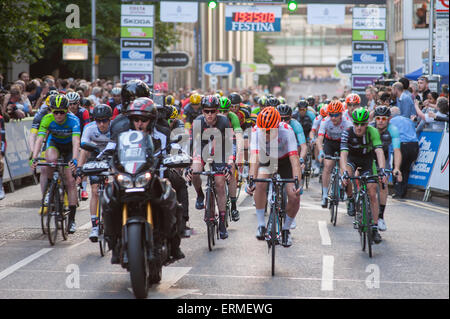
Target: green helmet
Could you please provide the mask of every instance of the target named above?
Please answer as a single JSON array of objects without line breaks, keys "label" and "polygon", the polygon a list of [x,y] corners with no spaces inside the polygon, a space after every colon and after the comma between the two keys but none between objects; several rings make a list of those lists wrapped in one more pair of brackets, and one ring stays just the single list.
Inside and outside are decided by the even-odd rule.
[{"label": "green helmet", "polygon": [[258,104],[261,106],[266,106],[267,101],[267,97],[265,96],[261,96],[258,101]]},{"label": "green helmet", "polygon": [[369,114],[368,110],[362,107],[359,107],[352,112],[352,118],[355,123],[365,123],[369,121]]},{"label": "green helmet", "polygon": [[219,111],[224,111],[224,110],[228,111],[231,106],[231,101],[227,97],[223,96],[219,98]]},{"label": "green helmet", "polygon": [[284,97],[280,96],[279,95],[278,99],[281,105],[282,104],[286,104],[286,101]]},{"label": "green helmet", "polygon": [[319,113],[321,108],[324,106],[324,103],[320,103],[319,105],[318,103],[317,109],[318,114]]}]

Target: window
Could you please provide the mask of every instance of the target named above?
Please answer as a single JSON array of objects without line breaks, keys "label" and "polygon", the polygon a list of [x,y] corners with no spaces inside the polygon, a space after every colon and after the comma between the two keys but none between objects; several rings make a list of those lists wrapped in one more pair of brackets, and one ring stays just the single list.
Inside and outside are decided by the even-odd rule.
[{"label": "window", "polygon": [[424,28],[428,28],[429,14],[429,0],[413,0],[413,26],[415,29]]}]

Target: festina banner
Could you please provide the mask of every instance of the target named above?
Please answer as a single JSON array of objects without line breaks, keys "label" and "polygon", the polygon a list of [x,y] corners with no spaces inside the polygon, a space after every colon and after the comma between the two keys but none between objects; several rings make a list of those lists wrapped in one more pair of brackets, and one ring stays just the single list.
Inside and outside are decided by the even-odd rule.
[{"label": "festina banner", "polygon": [[281,25],[282,7],[277,5],[265,6],[234,6],[232,5],[225,8],[226,31],[242,31],[265,32],[281,32]]}]

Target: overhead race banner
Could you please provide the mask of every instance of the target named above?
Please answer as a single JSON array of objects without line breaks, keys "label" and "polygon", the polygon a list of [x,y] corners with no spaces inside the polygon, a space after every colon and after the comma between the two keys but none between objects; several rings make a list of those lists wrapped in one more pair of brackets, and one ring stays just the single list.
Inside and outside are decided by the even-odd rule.
[{"label": "overhead race banner", "polygon": [[269,6],[236,6],[232,5],[230,6],[226,6],[225,11],[225,23],[226,31],[242,31],[265,32],[281,32],[281,27],[282,7],[277,5]]}]

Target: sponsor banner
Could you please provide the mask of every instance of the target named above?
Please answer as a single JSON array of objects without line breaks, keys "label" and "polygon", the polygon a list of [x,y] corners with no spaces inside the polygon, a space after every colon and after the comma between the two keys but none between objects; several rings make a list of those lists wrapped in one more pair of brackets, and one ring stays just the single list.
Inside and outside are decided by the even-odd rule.
[{"label": "sponsor banner", "polygon": [[445,19],[439,18],[436,19],[436,25],[435,56],[435,62],[449,62],[449,17],[447,11],[447,15]]},{"label": "sponsor banner", "polygon": [[384,30],[352,30],[352,40],[359,41],[385,41],[386,39],[386,31]]},{"label": "sponsor banner", "polygon": [[241,72],[244,73],[256,73],[254,74],[262,75],[269,74],[271,70],[270,65],[266,64],[250,64],[245,63],[241,64]]},{"label": "sponsor banner", "polygon": [[122,49],[127,48],[133,48],[152,49],[153,47],[153,39],[141,39],[132,39],[122,38],[121,41],[121,47]]},{"label": "sponsor banner", "polygon": [[347,74],[351,74],[352,72],[352,60],[350,59],[344,59],[340,61],[339,61],[337,65],[338,66],[336,66],[340,73]]},{"label": "sponsor banner", "polygon": [[123,71],[153,71],[153,60],[146,61],[122,60],[120,62],[120,70]]},{"label": "sponsor banner", "polygon": [[208,75],[221,76],[225,76],[230,74],[234,71],[234,67],[232,63],[226,62],[214,61],[216,62],[206,62],[203,69],[204,73]]},{"label": "sponsor banner", "polygon": [[172,1],[168,2],[164,1],[161,1],[160,8],[160,19],[162,22],[185,23],[193,23],[197,22],[198,16],[198,2],[184,2],[178,1],[174,2]]},{"label": "sponsor banner", "polygon": [[438,151],[433,169],[430,177],[430,181],[428,187],[441,190],[449,191],[449,132],[445,131]]},{"label": "sponsor banner", "polygon": [[121,59],[128,60],[152,60],[153,56],[153,52],[150,50],[146,51],[142,50],[136,50],[130,49],[132,50],[122,50],[121,53]]},{"label": "sponsor banner", "polygon": [[142,16],[144,17],[136,16],[121,16],[121,26],[136,26],[149,27],[153,27],[154,25],[154,17],[152,16]]},{"label": "sponsor banner", "polygon": [[353,42],[353,51],[385,51],[385,43],[383,42]]},{"label": "sponsor banner", "polygon": [[243,31],[266,32],[281,32],[281,26],[282,6],[236,6],[232,5],[230,6],[226,6],[225,11],[225,25],[226,31]]},{"label": "sponsor banner", "polygon": [[345,5],[319,4],[307,4],[307,18],[308,24],[344,24],[345,20]]},{"label": "sponsor banner", "polygon": [[426,188],[435,162],[436,156],[438,152],[441,139],[443,132],[424,131],[420,134],[419,141],[419,145],[420,149],[418,157],[411,169],[410,174],[408,181],[408,184],[412,185],[419,186]]},{"label": "sponsor banner", "polygon": [[154,16],[154,6],[152,5],[121,5],[121,16]]},{"label": "sponsor banner", "polygon": [[362,19],[354,18],[353,21],[353,29],[359,29],[380,30],[385,30],[386,28],[386,20],[384,19]]},{"label": "sponsor banner", "polygon": [[356,52],[358,53],[353,53],[352,63],[356,63],[354,62],[363,63],[384,63],[384,53],[374,53],[366,52],[360,53]]},{"label": "sponsor banner", "polygon": [[[32,119],[28,119],[17,122],[15,121],[10,121],[9,123],[5,123],[5,132],[7,140],[7,146],[5,156],[8,166],[10,179],[12,180],[23,177],[32,175],[32,171],[29,162],[29,158],[31,151],[28,144],[29,131],[31,130]],[[5,165],[5,172],[7,169]]]},{"label": "sponsor banner", "polygon": [[189,54],[186,52],[169,52],[167,53],[159,53],[155,55],[155,65],[159,67],[168,68],[185,68],[189,66],[190,64],[190,59],[191,61]]},{"label": "sponsor banner", "polygon": [[353,75],[352,78],[352,88],[358,88],[365,89],[367,86],[372,85],[373,85],[376,80],[379,79],[379,76],[367,76]]},{"label": "sponsor banner", "polygon": [[146,38],[153,38],[153,27],[121,27],[121,37],[127,37]]},{"label": "sponsor banner", "polygon": [[385,70],[385,64],[383,63],[353,63],[352,66],[352,74],[365,74],[369,75],[370,74],[374,74],[381,75]]},{"label": "sponsor banner", "polygon": [[356,19],[386,19],[386,8],[384,7],[354,7],[353,10],[353,18]]},{"label": "sponsor banner", "polygon": [[144,73],[142,72],[133,72],[135,73],[127,72],[121,72],[121,83],[125,83],[131,80],[135,80],[136,79],[141,80],[144,82],[145,82],[150,85],[153,85],[153,73],[151,72]]}]

